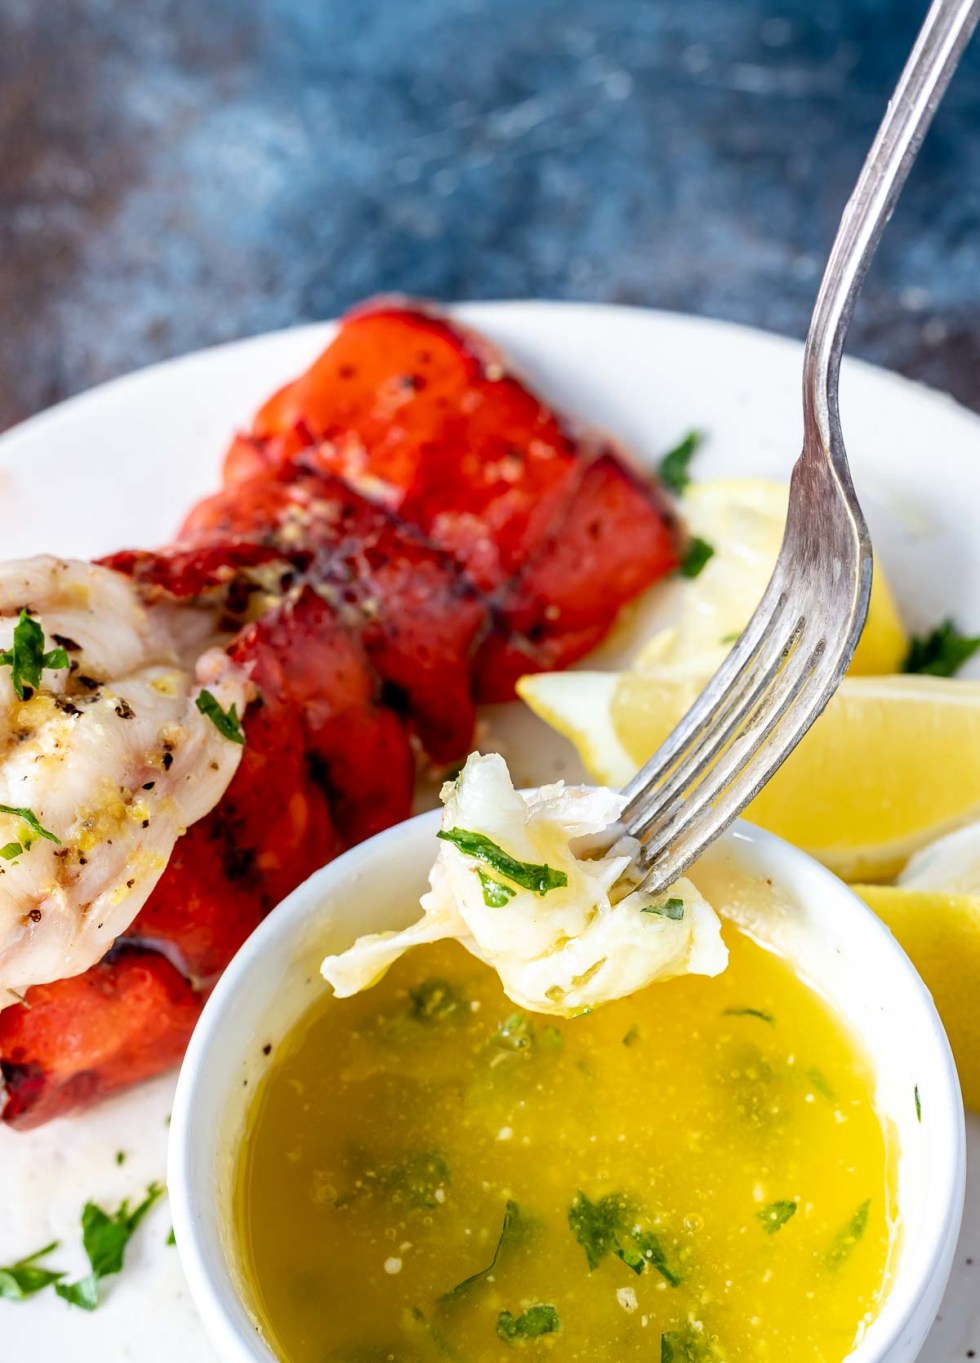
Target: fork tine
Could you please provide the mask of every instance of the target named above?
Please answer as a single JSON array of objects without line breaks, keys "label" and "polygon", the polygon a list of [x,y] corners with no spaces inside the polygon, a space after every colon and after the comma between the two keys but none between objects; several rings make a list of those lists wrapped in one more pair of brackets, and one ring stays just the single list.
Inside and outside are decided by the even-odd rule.
[{"label": "fork tine", "polygon": [[[784,643],[772,655],[766,665],[748,668],[725,698],[727,703],[716,711],[715,722],[699,744],[690,747],[679,762],[654,789],[648,789],[646,798],[633,814],[622,819],[631,835],[642,840],[653,827],[662,822],[677,800],[706,773],[743,725],[751,725],[756,711],[797,645],[805,621],[800,617],[795,620]],[[761,660],[758,654],[753,662],[758,665]]]},{"label": "fork tine", "polygon": [[696,749],[700,738],[737,703],[739,686],[751,679],[753,669],[776,628],[787,601],[787,593],[769,589],[734,647],[691,707],[660,747],[624,788],[623,793],[627,800],[621,819],[622,824],[632,825],[658,797],[657,787],[675,765]]},{"label": "fork tine", "polygon": [[[656,894],[684,872],[757,793],[806,732],[833,692],[828,684],[835,667],[822,639],[813,648],[801,647],[779,677],[754,718],[686,804],[676,804],[671,820],[660,826],[641,851],[638,861],[642,887]],[[804,692],[803,703],[795,703]],[[821,660],[829,665],[821,670]],[[794,667],[796,658],[803,660]]]},{"label": "fork tine", "polygon": [[779,671],[734,739],[696,785],[683,790],[661,805],[642,857],[653,859],[659,849],[684,833],[694,824],[705,807],[724,791],[753,759],[755,752],[766,740],[810,678],[824,651],[824,640],[812,647],[801,640],[795,652]]}]

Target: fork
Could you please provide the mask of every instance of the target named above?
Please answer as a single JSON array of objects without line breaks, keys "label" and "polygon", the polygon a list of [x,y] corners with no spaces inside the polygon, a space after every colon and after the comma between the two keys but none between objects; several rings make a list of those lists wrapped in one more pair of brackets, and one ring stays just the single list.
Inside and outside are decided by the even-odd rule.
[{"label": "fork", "polygon": [[767,590],[738,641],[698,699],[654,755],[623,790],[627,801],[614,833],[632,835],[642,843],[630,876],[651,893],[660,893],[683,873],[756,795],[798,743],[833,696],[850,661],[866,619],[872,579],[872,545],[851,479],[839,420],[838,383],[843,341],[864,276],[934,113],[980,17],[980,0],[934,0],[892,97],[840,223],[814,307],[803,360],[803,448],[792,472],[787,522],[779,556]]}]

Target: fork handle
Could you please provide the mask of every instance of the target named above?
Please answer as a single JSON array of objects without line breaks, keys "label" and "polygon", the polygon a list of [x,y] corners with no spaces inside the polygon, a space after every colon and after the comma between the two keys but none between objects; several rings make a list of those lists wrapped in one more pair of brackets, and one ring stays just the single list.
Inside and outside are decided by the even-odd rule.
[{"label": "fork handle", "polygon": [[837,392],[838,374],[845,336],[862,282],[924,136],[980,16],[980,0],[934,0],[907,61],[842,218],[818,293],[805,348],[803,382],[805,430],[814,422],[825,452],[829,449],[837,475],[851,484],[840,433]]}]

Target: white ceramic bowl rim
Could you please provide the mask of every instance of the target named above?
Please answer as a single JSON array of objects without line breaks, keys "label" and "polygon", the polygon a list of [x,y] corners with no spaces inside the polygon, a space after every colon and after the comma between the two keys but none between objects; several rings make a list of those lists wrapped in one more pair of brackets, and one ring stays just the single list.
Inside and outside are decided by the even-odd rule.
[{"label": "white ceramic bowl rim", "polygon": [[[228,1012],[267,971],[270,957],[291,940],[305,938],[335,883],[352,874],[366,878],[381,865],[398,864],[398,846],[420,839],[433,846],[439,813],[433,810],[384,831],[313,874],[265,919],[232,960],[206,1005],[183,1061],[173,1108],[169,1147],[169,1187],[175,1236],[193,1296],[211,1338],[225,1363],[268,1363],[275,1358],[243,1303],[221,1238],[222,1214],[216,1194],[215,1162],[222,1153],[220,1123],[198,1121],[198,1114],[214,1106],[216,1092],[229,1086],[229,1065],[216,1059],[221,1043],[244,1055],[264,1019],[255,1015],[253,1035],[225,1035]],[[812,859],[775,836],[741,822],[726,834],[722,842],[758,858],[777,882],[802,902],[821,902],[821,912],[856,914],[865,943],[873,944],[875,973],[889,972],[903,997],[903,1009],[919,1014],[928,1053],[929,1129],[928,1193],[913,1243],[904,1243],[897,1275],[875,1320],[848,1357],[847,1363],[882,1363],[913,1358],[935,1316],[950,1271],[963,1205],[965,1174],[965,1130],[958,1080],[948,1042],[928,991],[892,934],[848,887]]]}]

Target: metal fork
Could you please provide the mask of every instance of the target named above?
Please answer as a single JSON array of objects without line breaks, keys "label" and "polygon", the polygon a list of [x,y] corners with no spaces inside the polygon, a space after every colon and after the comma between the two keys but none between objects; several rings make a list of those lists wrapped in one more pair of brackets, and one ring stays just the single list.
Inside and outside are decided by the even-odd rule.
[{"label": "metal fork", "polygon": [[816,301],[805,348],[803,368],[804,447],[792,473],[787,524],[776,568],[763,598],[738,641],[699,698],[657,752],[624,789],[628,802],[615,832],[631,834],[643,843],[632,874],[652,893],[659,893],[681,875],[754,797],[798,743],[832,697],[851,658],[866,619],[872,578],[871,543],[850,476],[839,420],[838,381],[843,342],[863,278],[931,120],[980,15],[980,0],[934,0],[843,214]]}]

